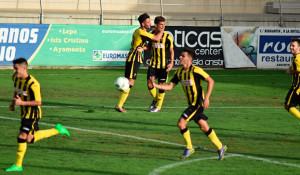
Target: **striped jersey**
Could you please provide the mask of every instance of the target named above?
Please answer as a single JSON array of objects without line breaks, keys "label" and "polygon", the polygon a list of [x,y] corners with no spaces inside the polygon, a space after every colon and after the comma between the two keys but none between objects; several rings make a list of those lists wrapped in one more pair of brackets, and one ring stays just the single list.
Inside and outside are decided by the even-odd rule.
[{"label": "striped jersey", "polygon": [[176,71],[171,81],[177,85],[180,81],[187,98],[188,104],[190,106],[194,106],[203,105],[204,96],[204,92],[202,86],[202,80],[203,80],[210,76],[201,68],[193,65],[191,65],[189,69],[186,70],[182,67],[177,70]]},{"label": "striped jersey", "polygon": [[[149,66],[158,69],[166,69],[168,64],[168,59],[166,56],[166,51],[173,47],[173,40],[171,36],[166,32],[164,32],[161,40],[159,41],[152,41],[151,46],[151,57],[150,61]],[[154,34],[155,30],[150,33]]]},{"label": "striped jersey", "polygon": [[[14,74],[13,77],[14,86],[16,94],[24,101],[41,101],[41,94],[40,83],[31,75],[30,75],[25,79],[23,79],[17,78],[16,74]],[[41,106],[20,106],[21,114],[21,118],[32,119],[37,118],[41,118],[42,116]]]},{"label": "striped jersey", "polygon": [[[295,58],[292,60],[291,67],[293,71],[297,71],[300,72],[300,54],[297,54]],[[299,89],[300,81],[300,73],[295,73],[297,74],[293,74],[292,77],[292,87],[295,89]]]},{"label": "striped jersey", "polygon": [[127,57],[126,62],[138,62],[142,64],[143,62],[143,57],[142,53],[138,52],[137,49],[139,47],[144,47],[147,43],[147,41],[151,41],[151,40],[154,36],[153,34],[149,33],[146,31],[140,28],[137,28],[133,34],[130,51],[129,52]]}]

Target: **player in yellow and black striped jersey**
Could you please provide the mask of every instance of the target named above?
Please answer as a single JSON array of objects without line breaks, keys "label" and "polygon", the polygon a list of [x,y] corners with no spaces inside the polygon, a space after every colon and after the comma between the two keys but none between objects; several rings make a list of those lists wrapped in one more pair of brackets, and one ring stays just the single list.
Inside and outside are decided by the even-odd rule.
[{"label": "player in yellow and black striped jersey", "polygon": [[22,165],[23,159],[27,149],[27,143],[33,143],[45,138],[47,138],[59,134],[65,134],[70,135],[67,129],[63,127],[58,123],[55,128],[46,130],[39,130],[38,121],[42,117],[42,113],[40,105],[42,104],[40,84],[32,75],[28,74],[27,70],[28,64],[25,58],[20,58],[13,61],[14,71],[13,80],[15,89],[13,98],[12,102],[9,107],[11,111],[15,111],[15,105],[20,106],[21,114],[21,124],[20,131],[18,137],[18,149],[15,164],[5,170],[8,171],[23,171]]},{"label": "player in yellow and black striped jersey", "polygon": [[164,31],[160,31],[157,35],[151,34],[147,32],[147,29],[150,29],[151,25],[150,16],[147,13],[141,14],[138,19],[138,20],[140,24],[140,28],[136,29],[134,33],[133,34],[130,50],[126,59],[125,72],[125,76],[129,81],[130,86],[126,91],[122,91],[120,94],[119,101],[115,109],[120,112],[126,112],[125,108],[123,106],[127,98],[132,87],[134,86],[135,80],[137,78],[137,74],[140,67],[140,64],[143,63],[143,47],[150,41],[159,41],[162,36],[163,32]]},{"label": "player in yellow and black striped jersey", "polygon": [[[165,95],[165,94],[164,90],[159,90],[158,94],[156,89],[152,84],[150,78],[153,82],[156,78],[158,80],[158,84],[163,84],[167,81],[168,77],[168,72],[172,69],[174,60],[174,56],[173,41],[172,37],[169,33],[165,32],[164,32],[162,37],[160,41],[152,41],[147,48],[146,46],[145,49],[147,49],[151,48],[151,57],[147,74],[147,82],[148,88],[150,93],[153,98],[153,100],[149,108],[150,108],[150,112],[159,112],[161,109]],[[154,21],[155,25],[155,29],[150,33],[156,34],[160,31],[165,29],[165,18],[161,16],[157,16]],[[168,56],[167,52],[168,54],[169,52],[169,58]]]},{"label": "player in yellow and black striped jersey", "polygon": [[[13,77],[15,92],[17,93],[16,98],[20,98],[23,101],[41,101],[40,83],[31,75],[28,75],[28,77],[24,79],[18,78],[16,73],[15,75],[14,73]],[[38,119],[42,117],[42,113],[41,108],[40,106],[20,106],[21,114],[21,118],[24,119]]]},{"label": "player in yellow and black striped jersey", "polygon": [[284,106],[287,111],[297,118],[300,119],[300,113],[296,108],[296,106],[300,104],[300,39],[298,38],[293,38],[292,37],[290,47],[292,55],[293,53],[294,59],[292,60],[291,67],[288,67],[290,68],[286,70],[286,74],[291,75],[292,75],[292,85],[286,97]]},{"label": "player in yellow and black striped jersey", "polygon": [[[189,128],[187,128],[187,124],[190,120],[194,120],[198,124],[200,128],[208,137],[218,149],[219,156],[219,160],[222,160],[224,158],[224,154],[227,149],[227,146],[222,144],[215,132],[212,128],[210,128],[207,122],[207,116],[202,112],[209,107],[209,99],[214,85],[214,81],[204,70],[199,67],[192,65],[192,62],[195,56],[195,51],[188,48],[185,48],[182,52],[181,56],[179,57],[182,67],[177,70],[174,75],[169,84],[165,85],[158,85],[153,82],[153,86],[159,89],[166,90],[172,90],[179,82],[181,83],[188,101],[188,107],[182,114],[177,124],[181,132],[186,143],[186,148],[181,158],[186,158],[195,152],[195,151],[192,145]],[[206,92],[204,97],[204,92],[202,86],[202,82],[203,80],[208,83]]]}]

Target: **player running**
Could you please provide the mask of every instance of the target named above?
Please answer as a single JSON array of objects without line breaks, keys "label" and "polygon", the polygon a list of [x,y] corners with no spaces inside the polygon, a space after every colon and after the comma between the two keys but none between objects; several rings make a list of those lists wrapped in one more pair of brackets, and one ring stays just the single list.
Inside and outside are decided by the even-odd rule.
[{"label": "player running", "polygon": [[300,113],[296,108],[296,106],[300,104],[300,87],[299,89],[300,83],[300,39],[296,38],[293,38],[292,37],[290,47],[292,55],[293,53],[294,58],[292,61],[291,66],[286,70],[286,74],[291,75],[292,75],[292,85],[286,97],[284,106],[287,111],[297,118],[300,119]]},{"label": "player running", "polygon": [[[211,141],[218,149],[219,156],[219,160],[222,160],[227,149],[227,146],[222,144],[222,143],[217,136],[214,130],[210,128],[207,122],[208,117],[202,112],[209,107],[209,100],[211,93],[213,89],[214,81],[204,70],[199,67],[192,65],[192,62],[195,56],[195,51],[188,48],[184,48],[182,52],[180,57],[179,57],[182,67],[177,70],[174,75],[169,84],[165,85],[158,85],[153,82],[153,86],[159,89],[166,90],[172,90],[180,81],[181,83],[187,98],[188,104],[188,108],[184,111],[179,119],[177,124],[184,139],[186,143],[186,148],[181,158],[183,159],[188,157],[195,152],[195,150],[192,144],[190,133],[189,129],[187,128],[187,124],[190,120],[194,120],[198,124],[200,128],[207,136]],[[202,79],[208,83],[207,90],[205,96],[203,91],[202,84]]]},{"label": "player running", "polygon": [[15,88],[14,92],[13,99],[9,107],[11,111],[15,111],[15,105],[20,106],[21,116],[21,125],[18,137],[17,139],[18,143],[18,148],[16,158],[16,162],[11,167],[6,169],[6,171],[23,171],[22,165],[23,161],[27,148],[27,143],[34,143],[40,140],[59,134],[66,134],[70,136],[68,130],[58,123],[55,128],[50,129],[46,130],[39,130],[38,122],[42,115],[41,107],[42,102],[40,84],[32,75],[28,74],[27,69],[28,65],[27,60],[23,58],[20,58],[13,61],[14,73],[13,77],[14,87]]}]

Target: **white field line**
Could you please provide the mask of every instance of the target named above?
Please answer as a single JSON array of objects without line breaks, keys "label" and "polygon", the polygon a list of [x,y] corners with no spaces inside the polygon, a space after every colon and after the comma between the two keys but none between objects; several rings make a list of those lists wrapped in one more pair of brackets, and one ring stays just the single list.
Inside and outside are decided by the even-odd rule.
[{"label": "white field line", "polygon": [[[74,130],[87,132],[96,133],[107,135],[117,136],[122,137],[131,138],[133,139],[147,141],[159,143],[176,146],[184,147],[186,145],[182,144],[175,143],[159,140],[146,138],[129,135],[115,133],[103,131],[91,130],[68,126],[63,126],[66,128]],[[300,168],[300,165],[298,164],[287,163],[282,161],[278,161],[270,160],[265,158],[255,157],[247,155],[232,153],[227,153],[226,158],[231,157],[235,157],[237,156],[250,159],[263,161],[266,162],[282,165],[286,166],[290,166],[298,168]],[[179,165],[185,164],[186,161],[182,162],[166,165],[154,170],[150,173],[158,173],[166,170],[167,169],[172,168]],[[201,158],[189,160],[188,161],[193,162],[204,160],[212,159],[216,159],[219,157],[209,157],[207,158]],[[0,116],[0,119],[20,121],[20,119],[8,117]],[[55,126],[55,124],[52,124],[43,122],[39,122],[39,124],[41,124],[51,126]],[[204,148],[206,150],[214,152],[213,151],[215,150],[211,150]],[[156,174],[151,174],[154,175]]]},{"label": "white field line", "polygon": [[[140,137],[129,135],[115,133],[103,131],[92,130],[79,128],[75,127],[67,126],[64,125],[64,127],[70,129],[74,130],[87,132],[94,133],[102,134],[106,135],[110,135],[122,137],[130,138],[138,140],[141,140],[154,142],[166,144],[171,145],[184,147],[186,145],[176,143],[168,142],[160,140],[152,139],[151,139]],[[1,116],[0,115],[0,119],[13,120],[20,121],[20,119],[13,118]],[[52,124],[43,122],[39,122],[39,124],[51,126],[55,126],[55,124]]]},{"label": "white field line", "polygon": [[[167,170],[167,169],[171,169],[177,166],[181,166],[182,165],[191,163],[204,160],[218,159],[219,157],[216,156],[214,157],[198,158],[194,159],[190,159],[186,161],[182,161],[171,164],[165,165],[158,168],[149,173],[149,175],[157,175]],[[240,155],[227,155],[226,158],[238,156]]]},{"label": "white field line", "polygon": [[[178,162],[171,164],[165,165],[153,170],[153,171],[148,174],[150,175],[158,175],[161,173],[162,173],[168,169],[174,168],[174,167],[199,161],[205,160],[218,159],[219,157],[214,156],[216,157],[211,157],[201,158],[191,159],[187,161]],[[275,161],[263,158],[256,157],[239,154],[229,153],[227,153],[226,158],[226,159],[230,157],[241,157],[256,160],[258,160],[271,163],[288,166],[297,167],[295,168],[300,168],[300,165],[296,164],[287,163],[279,161]]]},{"label": "white field line", "polygon": [[300,168],[300,164],[287,163],[282,161],[269,160],[269,159],[259,157],[255,157],[247,155],[239,154],[231,153],[229,154],[234,155],[250,159],[263,161],[266,162],[277,164],[281,165],[290,166],[298,168]]}]

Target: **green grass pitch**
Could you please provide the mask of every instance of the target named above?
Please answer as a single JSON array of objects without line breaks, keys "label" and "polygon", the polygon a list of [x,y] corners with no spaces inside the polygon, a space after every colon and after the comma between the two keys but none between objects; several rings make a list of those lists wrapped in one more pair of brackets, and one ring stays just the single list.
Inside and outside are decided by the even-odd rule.
[{"label": "green grass pitch", "polygon": [[[0,152],[0,174],[26,174],[68,175],[81,174],[94,175],[98,174],[111,175],[166,175],[199,174],[214,175],[218,174],[241,175],[261,174],[265,175],[280,174],[300,174],[300,145],[299,120],[294,117],[283,109],[284,98],[290,87],[291,79],[283,70],[206,70],[216,82],[210,101],[210,107],[204,112],[209,118],[208,122],[215,130],[221,141],[228,145],[228,150],[223,161],[218,161],[218,155],[214,146],[194,122],[190,122],[188,126],[191,131],[193,145],[197,147],[195,154],[185,160],[179,159],[185,147],[183,139],[176,125],[178,119],[182,112],[187,106],[186,98],[180,85],[176,86],[173,90],[166,93],[162,111],[158,113],[149,113],[148,108],[152,100],[146,86],[146,70],[140,70],[135,84],[125,105],[127,113],[118,113],[114,109],[119,97],[119,93],[113,85],[116,78],[124,74],[124,69],[30,69],[29,73],[35,76],[41,83],[43,104],[43,117],[40,121],[40,129],[48,129],[59,123],[67,127],[71,133],[70,137],[59,135],[29,145],[23,163],[23,172],[15,173],[3,171],[14,163],[17,147],[17,136],[20,123],[19,108],[14,112],[9,111],[8,107],[13,96],[12,70],[0,70],[0,119],[1,123]],[[169,77],[173,76],[173,70]]]}]

